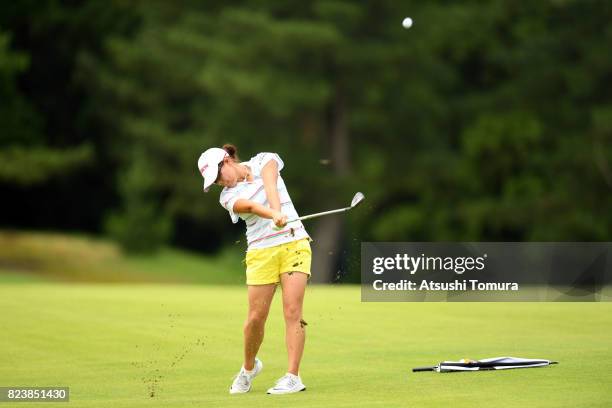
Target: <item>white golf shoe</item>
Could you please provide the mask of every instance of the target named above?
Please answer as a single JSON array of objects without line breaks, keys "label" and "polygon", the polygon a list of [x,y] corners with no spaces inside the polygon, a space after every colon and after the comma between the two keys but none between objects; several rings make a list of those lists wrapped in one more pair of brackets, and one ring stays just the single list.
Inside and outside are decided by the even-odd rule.
[{"label": "white golf shoe", "polygon": [[289,373],[287,373],[277,381],[274,387],[268,389],[267,394],[286,394],[298,392],[306,390],[306,386],[302,382],[299,376]]},{"label": "white golf shoe", "polygon": [[263,363],[257,358],[255,358],[255,364],[253,370],[249,371],[246,371],[243,366],[240,371],[235,377],[229,391],[230,394],[234,394],[245,393],[250,391],[253,379],[262,371],[263,367]]}]

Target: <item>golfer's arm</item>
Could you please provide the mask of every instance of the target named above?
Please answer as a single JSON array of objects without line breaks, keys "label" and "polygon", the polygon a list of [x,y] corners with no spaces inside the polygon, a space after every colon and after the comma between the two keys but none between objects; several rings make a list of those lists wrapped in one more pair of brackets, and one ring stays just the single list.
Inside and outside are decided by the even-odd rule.
[{"label": "golfer's arm", "polygon": [[261,176],[263,180],[266,195],[270,208],[281,212],[281,208],[279,196],[277,188],[278,170],[278,165],[276,160],[269,160],[264,166],[261,171]]},{"label": "golfer's arm", "polygon": [[253,201],[245,199],[238,199],[234,204],[233,209],[234,213],[252,213],[264,218],[272,219],[275,212],[275,210],[262,205]]}]

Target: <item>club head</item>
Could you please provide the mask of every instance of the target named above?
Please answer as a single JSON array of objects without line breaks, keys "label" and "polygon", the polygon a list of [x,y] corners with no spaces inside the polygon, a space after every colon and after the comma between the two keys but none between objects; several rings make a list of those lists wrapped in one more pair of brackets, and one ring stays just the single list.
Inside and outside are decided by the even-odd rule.
[{"label": "club head", "polygon": [[354,196],[351,202],[351,208],[353,208],[360,204],[365,198],[365,197],[361,192],[357,192]]}]

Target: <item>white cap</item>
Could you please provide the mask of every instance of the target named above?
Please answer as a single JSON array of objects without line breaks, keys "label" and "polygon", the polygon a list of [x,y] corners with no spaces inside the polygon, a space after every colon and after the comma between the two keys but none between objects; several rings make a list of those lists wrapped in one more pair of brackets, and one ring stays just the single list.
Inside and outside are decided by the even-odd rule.
[{"label": "white cap", "polygon": [[218,165],[227,156],[229,156],[226,151],[220,148],[210,148],[202,153],[198,161],[198,168],[204,180],[203,188],[204,192],[208,192],[209,188],[216,181],[218,174]]}]

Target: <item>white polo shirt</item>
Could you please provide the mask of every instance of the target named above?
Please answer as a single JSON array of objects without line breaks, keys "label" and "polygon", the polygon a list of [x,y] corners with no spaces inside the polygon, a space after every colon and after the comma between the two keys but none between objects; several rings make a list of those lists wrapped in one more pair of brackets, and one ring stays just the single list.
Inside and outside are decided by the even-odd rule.
[{"label": "white polo shirt", "polygon": [[249,167],[253,177],[253,181],[238,182],[235,187],[223,189],[220,195],[220,203],[229,213],[233,223],[237,223],[241,217],[245,222],[247,227],[246,234],[248,249],[264,248],[276,246],[285,243],[309,237],[301,221],[296,221],[288,224],[281,230],[274,229],[272,220],[250,213],[234,213],[233,206],[238,199],[247,199],[269,207],[261,173],[262,168],[271,160],[275,160],[278,165],[277,189],[281,205],[281,212],[286,215],[288,220],[300,217],[294,207],[284,182],[279,171],[284,167],[284,163],[276,153],[262,152],[253,157],[248,161],[239,163]]}]

